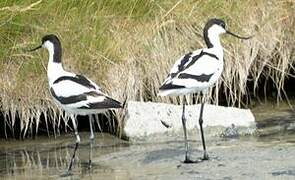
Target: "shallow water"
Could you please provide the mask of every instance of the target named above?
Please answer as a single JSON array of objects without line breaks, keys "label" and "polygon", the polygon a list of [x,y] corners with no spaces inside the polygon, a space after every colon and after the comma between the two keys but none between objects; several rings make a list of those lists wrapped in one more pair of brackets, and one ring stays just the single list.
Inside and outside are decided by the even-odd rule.
[{"label": "shallow water", "polygon": [[[257,119],[258,131],[252,136],[236,136],[233,138],[225,138],[213,136],[207,136],[207,147],[211,160],[196,164],[183,164],[184,152],[182,133],[176,136],[172,135],[159,135],[150,140],[130,143],[107,134],[102,134],[96,133],[95,145],[93,149],[93,167],[89,170],[87,164],[89,155],[88,132],[81,133],[82,140],[73,169],[72,175],[63,177],[73,150],[74,138],[70,135],[61,136],[56,139],[52,138],[42,137],[33,140],[17,141],[0,140],[0,175],[1,179],[117,179],[125,180],[130,179],[187,179],[295,179],[295,116],[293,112],[287,109],[280,109],[275,112],[272,108],[269,113],[266,109],[262,110],[257,109],[254,111]],[[192,159],[196,159],[202,155],[200,137],[196,132],[190,132],[190,146]]]}]

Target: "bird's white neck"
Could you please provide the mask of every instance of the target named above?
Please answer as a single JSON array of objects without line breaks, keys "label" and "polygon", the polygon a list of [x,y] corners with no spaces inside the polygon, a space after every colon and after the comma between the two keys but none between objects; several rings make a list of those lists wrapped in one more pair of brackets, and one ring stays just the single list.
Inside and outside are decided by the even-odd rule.
[{"label": "bird's white neck", "polygon": [[215,25],[212,26],[208,28],[205,28],[203,33],[204,37],[204,39],[208,48],[214,48],[216,52],[217,51],[222,51],[222,47],[221,45],[220,38],[219,36],[223,33],[225,33],[225,30],[219,26]]},{"label": "bird's white neck", "polygon": [[47,69],[47,73],[49,84],[51,84],[59,77],[65,72],[59,59],[58,61],[54,58],[57,58],[55,54],[56,52],[56,50],[53,44],[51,43],[47,43],[44,45],[47,50],[48,50],[49,56],[48,64]]},{"label": "bird's white neck", "polygon": [[222,48],[219,35],[217,34],[212,33],[208,33],[208,38],[213,47],[211,48],[221,48],[222,50]]},{"label": "bird's white neck", "polygon": [[206,44],[209,50],[213,52],[212,53],[216,54],[220,60],[223,60],[223,50],[220,40],[220,33],[216,33],[213,28],[210,28],[207,33],[206,33],[204,37],[205,39]]}]

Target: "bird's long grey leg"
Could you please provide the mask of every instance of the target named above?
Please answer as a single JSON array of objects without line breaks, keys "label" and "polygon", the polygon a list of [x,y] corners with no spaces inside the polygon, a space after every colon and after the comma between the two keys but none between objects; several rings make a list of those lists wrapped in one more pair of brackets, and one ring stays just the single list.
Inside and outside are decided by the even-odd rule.
[{"label": "bird's long grey leg", "polygon": [[89,168],[91,168],[92,164],[91,165],[92,161],[92,151],[94,140],[93,124],[93,119],[92,115],[89,115],[90,132],[89,141],[90,145],[89,158]]},{"label": "bird's long grey leg", "polygon": [[70,163],[68,168],[68,172],[70,172],[72,168],[72,164],[73,165],[76,153],[77,150],[80,142],[80,136],[79,136],[77,127],[76,120],[74,115],[71,115],[71,118],[73,126],[75,132],[76,140],[75,147]]},{"label": "bird's long grey leg", "polygon": [[184,134],[185,146],[185,158],[184,163],[191,163],[194,161],[190,160],[188,153],[189,149],[187,137],[186,121],[185,114],[185,96],[183,99],[183,103],[182,118],[182,122]]},{"label": "bird's long grey leg", "polygon": [[208,160],[209,158],[209,157],[206,150],[205,140],[204,135],[203,128],[202,124],[203,126],[203,116],[204,102],[202,102],[200,112],[199,121],[201,136],[203,148],[204,153],[203,156],[202,160]]}]

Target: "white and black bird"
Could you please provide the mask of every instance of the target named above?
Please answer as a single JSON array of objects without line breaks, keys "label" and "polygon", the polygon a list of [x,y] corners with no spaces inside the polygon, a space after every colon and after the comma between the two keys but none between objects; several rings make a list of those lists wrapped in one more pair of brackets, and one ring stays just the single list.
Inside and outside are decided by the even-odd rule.
[{"label": "white and black bird", "polygon": [[[206,24],[203,30],[203,35],[207,48],[199,49],[188,53],[179,58],[173,66],[164,82],[159,89],[159,96],[175,96],[191,94],[191,93],[206,92],[207,89],[215,84],[220,77],[223,70],[224,63],[223,60],[223,49],[221,44],[219,36],[225,33],[241,39],[248,39],[252,37],[242,37],[232,33],[226,29],[225,22],[219,19],[210,19]],[[185,149],[186,149],[184,162],[188,163],[199,162],[190,160],[188,153],[188,147],[186,127],[185,108],[185,101],[183,101],[183,105],[182,120],[184,133],[185,143]],[[204,152],[202,160],[208,160],[209,158],[208,154],[207,154],[202,124],[203,122],[203,115],[204,103],[202,100],[200,112],[199,122],[203,147]]]},{"label": "white and black bird", "polygon": [[47,49],[49,53],[49,58],[47,70],[48,81],[49,85],[50,93],[55,103],[65,111],[71,118],[76,137],[76,142],[74,152],[68,168],[68,172],[71,170],[77,149],[80,142],[80,139],[77,128],[76,119],[75,120],[76,115],[89,115],[90,131],[90,151],[89,164],[91,167],[91,158],[92,154],[91,150],[93,145],[94,135],[92,125],[93,127],[93,123],[92,114],[102,113],[109,109],[118,108],[122,108],[121,103],[109,97],[104,93],[102,92],[100,87],[95,84],[94,82],[82,75],[78,75],[64,70],[62,64],[62,49],[60,41],[56,35],[50,34],[52,35],[47,35],[42,38],[42,44],[39,46],[29,51],[33,51],[43,47]]}]

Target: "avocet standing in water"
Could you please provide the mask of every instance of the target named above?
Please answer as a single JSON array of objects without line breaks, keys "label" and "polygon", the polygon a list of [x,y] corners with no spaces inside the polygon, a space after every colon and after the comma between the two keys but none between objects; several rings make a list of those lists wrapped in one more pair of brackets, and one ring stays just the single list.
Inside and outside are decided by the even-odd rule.
[{"label": "avocet standing in water", "polygon": [[[224,63],[223,60],[223,49],[220,42],[219,35],[226,33],[238,38],[243,39],[248,39],[252,37],[242,37],[232,33],[226,29],[224,21],[217,19],[210,19],[206,24],[204,28],[203,33],[204,38],[207,48],[199,49],[192,52],[186,54],[176,61],[170,72],[168,76],[164,82],[159,89],[159,96],[174,96],[192,94],[190,93],[204,92],[210,87],[214,85],[220,77],[222,72]],[[186,127],[185,108],[185,102],[183,99],[183,104],[182,121],[184,133],[185,145],[185,158],[184,163],[189,163],[200,162],[198,161],[193,161],[189,158],[188,151],[188,147]],[[200,160],[208,160],[209,158],[206,149],[205,140],[204,136],[202,122],[203,124],[203,115],[204,103],[202,100],[199,119],[200,130],[203,148],[203,158]]]},{"label": "avocet standing in water", "polygon": [[80,139],[77,128],[76,119],[75,120],[76,115],[89,115],[90,131],[90,146],[89,165],[91,168],[91,158],[92,154],[91,150],[93,145],[94,135],[92,125],[93,127],[93,123],[92,114],[102,113],[109,109],[116,108],[122,108],[121,103],[109,97],[104,93],[101,90],[96,84],[84,76],[65,71],[62,66],[62,49],[61,44],[57,36],[50,34],[52,35],[47,35],[42,38],[42,44],[39,46],[29,51],[33,51],[43,47],[47,49],[49,53],[49,59],[48,63],[47,72],[48,79],[50,92],[52,96],[55,103],[64,110],[68,113],[71,118],[76,137],[76,142],[74,151],[68,169],[68,173],[71,169],[75,158],[76,151],[80,142]]}]

